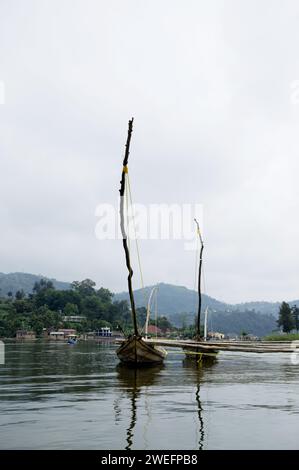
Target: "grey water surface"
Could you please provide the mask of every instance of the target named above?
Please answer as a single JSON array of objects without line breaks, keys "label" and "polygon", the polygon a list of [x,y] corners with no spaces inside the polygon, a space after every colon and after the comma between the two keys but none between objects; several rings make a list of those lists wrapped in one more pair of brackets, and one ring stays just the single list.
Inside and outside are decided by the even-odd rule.
[{"label": "grey water surface", "polygon": [[186,360],[181,350],[170,350],[164,366],[135,370],[120,366],[115,353],[116,346],[112,343],[81,342],[72,346],[63,342],[39,341],[27,342],[7,341],[5,345],[6,363],[0,366],[0,449],[244,449],[299,449],[299,366],[293,365],[288,354],[220,353],[216,362],[201,367],[191,360]]}]

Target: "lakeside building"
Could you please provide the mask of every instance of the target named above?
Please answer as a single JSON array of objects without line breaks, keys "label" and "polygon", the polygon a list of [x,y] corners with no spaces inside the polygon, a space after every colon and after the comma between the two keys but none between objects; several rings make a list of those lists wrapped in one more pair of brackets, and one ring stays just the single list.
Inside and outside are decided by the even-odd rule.
[{"label": "lakeside building", "polygon": [[103,332],[102,329],[95,331],[91,331],[84,333],[82,333],[82,339],[86,340],[97,339],[119,338],[118,339],[124,338],[124,334],[118,331],[111,331],[109,327],[108,326],[108,330],[106,326],[106,330],[105,328]]},{"label": "lakeside building", "polygon": [[225,339],[225,334],[218,332],[211,332],[213,331],[207,333],[209,334],[207,335],[209,339],[216,339],[218,340]]},{"label": "lakeside building", "polygon": [[36,337],[36,335],[34,331],[30,330],[17,330],[16,333],[16,338],[19,339],[35,339]]},{"label": "lakeside building", "polygon": [[86,320],[86,317],[82,315],[66,315],[68,316],[63,316],[62,318],[64,322],[79,323],[80,323],[85,320]]},{"label": "lakeside building", "polygon": [[51,331],[48,336],[50,339],[59,340],[65,340],[65,339],[70,337],[71,336],[76,336],[76,330],[74,329],[60,329],[57,331]]},{"label": "lakeside building", "polygon": [[103,337],[112,337],[112,335],[111,328],[109,327],[101,327],[98,331],[97,329],[96,336]]},{"label": "lakeside building", "polygon": [[148,334],[151,335],[160,335],[162,334],[162,330],[158,327],[154,325],[148,325]]}]

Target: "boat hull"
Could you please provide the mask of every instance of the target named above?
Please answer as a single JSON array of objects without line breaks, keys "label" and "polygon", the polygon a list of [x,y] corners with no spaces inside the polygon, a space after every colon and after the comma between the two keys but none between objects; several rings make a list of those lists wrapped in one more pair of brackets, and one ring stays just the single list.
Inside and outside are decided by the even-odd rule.
[{"label": "boat hull", "polygon": [[157,364],[162,363],[167,354],[166,349],[146,343],[141,337],[133,336],[124,341],[121,345],[116,351],[117,355],[121,362],[128,364],[137,365],[146,365]]},{"label": "boat hull", "polygon": [[216,359],[218,352],[219,351],[214,350],[206,351],[208,350],[199,347],[193,348],[187,346],[183,348],[183,349],[185,353],[188,360],[192,360],[197,362],[201,362],[203,361],[208,362],[212,361],[212,362]]}]

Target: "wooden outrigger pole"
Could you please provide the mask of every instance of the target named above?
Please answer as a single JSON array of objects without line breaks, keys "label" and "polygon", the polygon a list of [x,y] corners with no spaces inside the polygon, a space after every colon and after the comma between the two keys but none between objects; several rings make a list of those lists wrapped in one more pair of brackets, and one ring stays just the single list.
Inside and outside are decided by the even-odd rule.
[{"label": "wooden outrigger pole", "polygon": [[133,128],[133,118],[129,121],[127,138],[121,178],[120,197],[120,223],[123,243],[123,247],[125,252],[126,265],[128,270],[128,288],[130,300],[132,317],[134,330],[134,334],[125,339],[117,351],[117,354],[120,360],[125,363],[135,365],[141,365],[161,363],[164,359],[167,353],[163,348],[146,343],[141,336],[138,331],[136,311],[132,283],[133,271],[131,265],[129,248],[127,242],[127,236],[125,228],[124,211],[124,205],[126,185],[126,176],[128,172],[128,161],[130,150],[130,145]]},{"label": "wooden outrigger pole", "polygon": [[147,312],[145,326],[145,327],[144,331],[145,335],[146,340],[148,337],[148,328],[150,316],[150,311],[151,301],[154,293],[157,291],[158,287],[159,286],[155,286],[151,291],[149,296],[147,308]]}]

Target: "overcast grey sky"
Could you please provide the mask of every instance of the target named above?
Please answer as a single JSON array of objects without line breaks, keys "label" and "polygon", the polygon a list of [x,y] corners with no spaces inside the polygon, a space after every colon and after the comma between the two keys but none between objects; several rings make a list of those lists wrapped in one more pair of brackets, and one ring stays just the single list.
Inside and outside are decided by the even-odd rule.
[{"label": "overcast grey sky", "polygon": [[[205,266],[206,293],[226,302],[293,299],[299,297],[299,140],[299,101],[294,94],[299,78],[299,5],[298,1],[258,0],[211,0],[108,0],[0,0],[0,79],[5,85],[5,103],[0,105],[1,239],[0,248],[1,272],[25,271],[71,281],[88,277],[113,291],[126,290],[126,273],[121,241],[97,241],[94,231],[96,223],[95,208],[100,203],[117,203],[122,158],[128,119],[134,115],[135,121],[130,161],[130,170],[135,203],[203,203],[204,212]],[[167,282],[194,287],[194,252],[185,252],[182,241],[143,241],[140,245],[145,283]],[[138,275],[134,286],[141,287]]]}]

